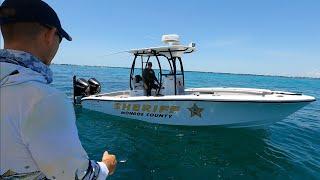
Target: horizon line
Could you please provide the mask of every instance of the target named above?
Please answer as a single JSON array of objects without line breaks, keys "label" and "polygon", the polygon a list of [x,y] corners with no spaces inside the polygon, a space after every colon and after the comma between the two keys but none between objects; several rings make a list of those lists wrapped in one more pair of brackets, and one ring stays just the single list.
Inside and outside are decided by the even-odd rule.
[{"label": "horizon line", "polygon": [[[191,72],[208,73],[223,74],[240,75],[245,75],[262,76],[270,76],[277,77],[294,78],[305,78],[316,79],[320,79],[320,75],[318,76],[303,76],[291,75],[293,76],[288,75],[284,75],[268,74],[262,74],[244,73],[240,73],[224,72],[220,72],[206,71],[188,70],[184,70],[184,72]],[[131,69],[130,67],[113,66],[101,65],[95,65],[77,64],[59,63],[52,63],[52,65],[64,65],[81,66],[98,67],[118,68]],[[166,70],[168,69],[163,69]]]}]

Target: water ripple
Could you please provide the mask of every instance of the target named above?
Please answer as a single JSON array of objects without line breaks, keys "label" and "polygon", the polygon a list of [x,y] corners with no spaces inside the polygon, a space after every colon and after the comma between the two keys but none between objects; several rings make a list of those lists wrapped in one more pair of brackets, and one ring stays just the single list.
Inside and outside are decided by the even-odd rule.
[{"label": "water ripple", "polygon": [[[106,150],[117,155],[119,162],[116,173],[110,178],[119,179],[251,179],[319,179],[320,175],[320,86],[319,79],[243,75],[208,73],[186,72],[187,87],[218,86],[231,86],[263,88],[299,92],[315,96],[318,100],[282,121],[266,128],[258,130],[246,129],[230,129],[218,127],[185,127],[148,124],[143,122],[111,116],[81,109],[76,107],[77,124],[81,141],[91,159],[101,160],[102,153]],[[71,97],[72,81],[72,74],[87,78],[95,77],[102,82],[102,89],[107,92],[126,89],[128,85],[128,77],[129,69],[101,67],[69,66],[53,65],[52,68],[55,74],[53,86],[61,90]]]}]

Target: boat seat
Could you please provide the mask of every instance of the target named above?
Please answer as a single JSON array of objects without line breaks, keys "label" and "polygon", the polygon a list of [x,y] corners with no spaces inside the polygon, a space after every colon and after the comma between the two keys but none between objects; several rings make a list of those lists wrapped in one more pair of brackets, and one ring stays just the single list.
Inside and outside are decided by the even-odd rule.
[{"label": "boat seat", "polygon": [[140,75],[135,75],[137,76],[133,77],[133,81],[131,82],[133,82],[133,86],[134,90],[144,90],[144,88],[142,78]]},{"label": "boat seat", "polygon": [[143,83],[142,81],[138,83],[134,83],[134,89],[137,90],[144,90]]}]

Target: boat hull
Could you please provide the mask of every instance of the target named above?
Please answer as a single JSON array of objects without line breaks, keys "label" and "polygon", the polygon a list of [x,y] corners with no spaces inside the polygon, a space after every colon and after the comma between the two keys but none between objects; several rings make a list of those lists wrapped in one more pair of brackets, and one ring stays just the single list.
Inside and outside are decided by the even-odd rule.
[{"label": "boat hull", "polygon": [[84,99],[82,103],[83,108],[125,118],[140,120],[151,123],[173,125],[196,126],[216,126],[239,127],[254,127],[267,125],[281,120],[311,102],[255,102],[209,101],[185,100],[176,101],[156,100],[143,100],[133,101],[127,100],[118,101],[91,99]]}]

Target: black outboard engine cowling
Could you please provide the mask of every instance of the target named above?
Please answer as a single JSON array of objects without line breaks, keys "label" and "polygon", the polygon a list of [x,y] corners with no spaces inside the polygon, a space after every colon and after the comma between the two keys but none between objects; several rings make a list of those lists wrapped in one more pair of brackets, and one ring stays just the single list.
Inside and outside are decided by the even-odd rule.
[{"label": "black outboard engine cowling", "polygon": [[101,86],[99,81],[94,78],[91,78],[88,80],[90,92],[90,95],[93,95],[101,92]]},{"label": "black outboard engine cowling", "polygon": [[74,96],[85,96],[89,95],[89,86],[90,86],[88,82],[84,79],[83,78],[79,78],[78,80],[77,78],[74,84]]},{"label": "black outboard engine cowling", "polygon": [[81,104],[81,99],[84,97],[97,94],[101,92],[101,85],[99,81],[94,78],[90,78],[88,81],[83,78],[81,78],[77,79],[75,75],[73,78],[73,88],[74,94],[73,92],[74,103],[77,104]]},{"label": "black outboard engine cowling", "polygon": [[73,76],[73,96],[74,104],[80,104],[81,102],[81,98],[86,96],[90,95],[90,88],[89,90],[90,85],[89,84],[85,79],[81,78],[77,79],[76,76]]}]

